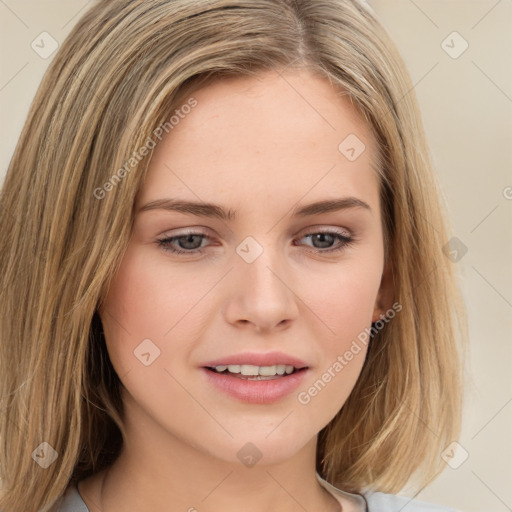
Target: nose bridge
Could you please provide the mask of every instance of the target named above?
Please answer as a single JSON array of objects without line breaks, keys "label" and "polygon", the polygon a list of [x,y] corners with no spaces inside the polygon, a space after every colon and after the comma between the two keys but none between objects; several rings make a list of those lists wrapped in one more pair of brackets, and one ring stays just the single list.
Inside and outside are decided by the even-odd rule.
[{"label": "nose bridge", "polygon": [[267,237],[266,243],[257,241],[250,236],[245,241],[241,243],[237,249],[237,253],[240,259],[237,263],[243,276],[241,284],[250,291],[259,294],[263,294],[267,296],[267,300],[287,295],[289,291],[283,284],[283,278],[278,274],[285,274],[283,262],[285,255],[280,253],[276,245],[271,243],[271,237]]},{"label": "nose bridge", "polygon": [[286,271],[286,255],[278,248],[277,244],[270,245],[272,237],[268,236],[265,242],[261,242],[249,236],[236,248],[235,269],[233,276],[236,283],[235,287],[236,291],[231,299],[230,309],[231,313],[231,321],[243,320],[252,322],[260,327],[272,327],[282,322],[296,317],[298,312],[294,294],[289,283],[290,273]]}]

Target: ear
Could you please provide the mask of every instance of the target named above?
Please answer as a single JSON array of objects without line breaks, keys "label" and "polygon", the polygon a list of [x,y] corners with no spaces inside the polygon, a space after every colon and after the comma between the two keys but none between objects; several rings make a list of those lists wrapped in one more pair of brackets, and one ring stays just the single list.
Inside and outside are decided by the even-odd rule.
[{"label": "ear", "polygon": [[383,316],[386,311],[390,309],[393,303],[394,295],[394,285],[390,262],[388,261],[384,267],[379,290],[377,296],[372,317],[372,323],[380,319],[382,314]]}]

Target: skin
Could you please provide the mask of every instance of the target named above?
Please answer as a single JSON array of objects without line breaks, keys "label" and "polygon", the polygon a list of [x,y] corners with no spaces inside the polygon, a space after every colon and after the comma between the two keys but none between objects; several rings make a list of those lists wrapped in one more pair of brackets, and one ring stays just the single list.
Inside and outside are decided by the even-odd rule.
[{"label": "skin", "polygon": [[[370,130],[348,99],[324,79],[308,72],[295,70],[283,73],[263,72],[258,79],[238,77],[220,80],[193,93],[199,104],[155,147],[146,181],[137,197],[134,230],[126,253],[100,312],[111,362],[122,382],[128,435],[121,454],[112,467],[79,483],[79,490],[91,512],[128,512],[141,510],[214,512],[280,510],[339,511],[341,505],[315,479],[315,459],[317,434],[335,416],[354,387],[364,361],[365,347],[306,406],[297,401],[297,392],[306,390],[346,351],[357,336],[391,306],[391,281],[384,257],[378,178],[370,163],[377,149]],[[298,390],[272,404],[247,404],[208,386],[200,367],[209,360],[246,351],[263,352],[277,349],[308,362],[312,375]],[[228,221],[163,210],[137,211],[144,203],[169,197],[186,200],[212,202],[238,211],[238,220]],[[357,197],[372,208],[353,208],[301,218],[291,217],[293,207],[345,196]],[[173,255],[158,244],[158,239],[183,234],[187,227],[206,235],[204,239],[177,239],[172,246],[190,251],[201,245],[203,254]],[[352,234],[354,242],[337,252],[323,252],[340,244],[336,237],[320,243],[305,235],[329,230]],[[355,161],[349,161],[337,148],[349,134],[356,134],[367,148]],[[148,337],[160,349],[160,356],[146,367],[133,354],[138,345]],[[235,250],[248,235],[263,247],[263,254],[248,264]],[[252,442],[263,456],[251,469],[240,462],[236,453],[248,442]],[[343,511],[351,509],[342,497]]]}]

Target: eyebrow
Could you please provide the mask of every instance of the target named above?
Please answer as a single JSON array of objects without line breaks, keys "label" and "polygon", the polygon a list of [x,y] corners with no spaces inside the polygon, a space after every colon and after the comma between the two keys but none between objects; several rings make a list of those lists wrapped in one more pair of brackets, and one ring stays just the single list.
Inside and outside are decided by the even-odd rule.
[{"label": "eyebrow", "polygon": [[[179,200],[167,198],[152,201],[140,207],[138,213],[143,211],[160,210],[173,211],[190,214],[197,216],[210,217],[217,218],[224,221],[234,221],[237,217],[237,211],[232,209],[226,209],[220,205],[212,203]],[[355,197],[344,197],[340,198],[319,201],[303,206],[297,207],[292,210],[291,215],[295,217],[303,217],[344,210],[355,208],[362,208],[371,212],[371,207],[365,202]]]}]

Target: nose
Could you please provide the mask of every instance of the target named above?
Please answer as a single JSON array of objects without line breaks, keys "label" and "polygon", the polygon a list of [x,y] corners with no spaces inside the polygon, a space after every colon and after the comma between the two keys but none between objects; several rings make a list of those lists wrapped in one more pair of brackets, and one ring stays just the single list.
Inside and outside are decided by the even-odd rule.
[{"label": "nose", "polygon": [[278,255],[276,250],[271,250],[267,247],[255,261],[248,263],[236,254],[234,258],[235,267],[230,274],[231,283],[229,296],[227,297],[224,309],[225,318],[229,323],[238,327],[252,328],[258,332],[266,332],[275,329],[287,328],[299,314],[297,303],[298,298],[294,292],[294,283],[283,255]]}]

